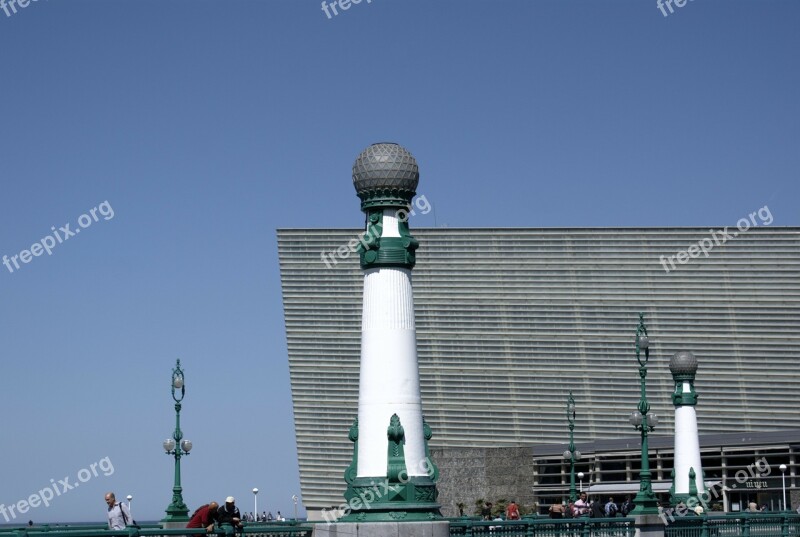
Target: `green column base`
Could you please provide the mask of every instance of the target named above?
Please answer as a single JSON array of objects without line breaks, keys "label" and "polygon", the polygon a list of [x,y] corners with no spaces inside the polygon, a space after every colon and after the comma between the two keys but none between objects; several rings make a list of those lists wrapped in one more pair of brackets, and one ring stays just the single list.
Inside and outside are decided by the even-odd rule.
[{"label": "green column base", "polygon": [[670,496],[670,506],[675,507],[682,503],[685,505],[695,507],[693,506],[702,505],[697,495],[687,494],[674,494]]},{"label": "green column base", "polygon": [[412,476],[406,482],[391,483],[385,478],[355,478],[353,483],[349,484],[344,496],[350,511],[340,518],[339,522],[368,522],[426,521],[442,519],[440,505],[436,501],[438,494],[435,483],[427,476]]},{"label": "green column base", "polygon": [[659,515],[658,501],[654,493],[650,490],[648,491],[640,490],[632,500],[635,505],[634,509],[630,513],[631,516],[655,515]]},{"label": "green column base", "polygon": [[188,510],[187,506],[182,503],[180,504],[170,504],[166,510],[167,515],[160,521],[164,523],[175,522],[181,522],[185,523],[189,521]]}]

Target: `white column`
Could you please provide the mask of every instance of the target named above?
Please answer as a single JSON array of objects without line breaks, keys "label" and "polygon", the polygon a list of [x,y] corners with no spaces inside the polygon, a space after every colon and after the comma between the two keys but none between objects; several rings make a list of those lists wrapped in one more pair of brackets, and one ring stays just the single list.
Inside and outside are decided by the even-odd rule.
[{"label": "white column", "polygon": [[[689,490],[689,469],[693,467],[696,474],[695,481],[698,495],[705,491],[700,453],[696,412],[694,406],[678,406],[675,411],[674,463],[675,475],[675,494],[687,494]],[[687,393],[691,391],[691,387],[688,382],[684,382],[683,390]]]},{"label": "white column", "polygon": [[[397,414],[404,429],[405,437],[404,453],[409,477],[426,475],[426,471],[416,339],[411,270],[400,268],[383,267],[365,270],[364,284],[358,418],[359,422],[357,477],[386,477],[388,443],[387,431],[392,414]],[[384,210],[382,237],[395,237],[400,236],[394,210]]]}]

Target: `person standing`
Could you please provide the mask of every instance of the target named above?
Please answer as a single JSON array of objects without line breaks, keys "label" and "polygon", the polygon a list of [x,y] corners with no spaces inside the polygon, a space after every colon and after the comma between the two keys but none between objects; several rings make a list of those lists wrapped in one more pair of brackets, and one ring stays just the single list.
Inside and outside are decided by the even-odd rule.
[{"label": "person standing", "polygon": [[590,515],[590,506],[587,500],[587,492],[581,492],[577,501],[573,505],[573,517],[585,517]]},{"label": "person standing", "polygon": [[509,504],[506,509],[506,520],[520,520],[520,515],[518,507],[513,499]]},{"label": "person standing", "polygon": [[235,501],[234,497],[230,496],[226,498],[226,503],[218,508],[218,516],[217,520],[220,525],[225,524],[229,524],[235,527],[242,527],[240,510],[235,505]]},{"label": "person standing", "polygon": [[628,516],[629,513],[633,510],[634,506],[634,504],[632,503],[630,495],[627,495],[624,502],[623,503],[621,508],[621,512],[622,516]]},{"label": "person standing", "polygon": [[613,497],[609,497],[608,501],[605,505],[605,516],[611,518],[616,517],[618,511],[618,507],[614,501]]},{"label": "person standing", "polygon": [[590,517],[595,518],[605,518],[605,513],[604,506],[600,500],[596,499],[590,503]]},{"label": "person standing", "polygon": [[549,517],[553,519],[559,519],[564,517],[565,507],[562,503],[555,503],[550,506],[549,511]]},{"label": "person standing", "polygon": [[108,507],[108,526],[110,530],[123,530],[129,525],[133,523],[129,508],[121,502],[116,502],[115,495],[112,491],[105,494],[105,500]]},{"label": "person standing", "polygon": [[200,507],[193,513],[189,522],[185,528],[205,528],[207,533],[211,533],[214,529],[215,524],[217,520],[219,504],[213,501]]}]

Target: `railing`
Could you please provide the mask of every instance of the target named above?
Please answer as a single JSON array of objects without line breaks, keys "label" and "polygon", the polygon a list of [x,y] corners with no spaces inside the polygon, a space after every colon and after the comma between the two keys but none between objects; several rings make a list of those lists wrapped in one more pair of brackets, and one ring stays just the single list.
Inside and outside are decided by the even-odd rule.
[{"label": "railing", "polygon": [[123,530],[115,530],[101,529],[96,526],[43,526],[12,528],[2,532],[3,537],[162,537],[180,536],[187,537],[212,536],[217,537],[238,537],[242,536],[265,537],[311,537],[313,530],[311,526],[282,523],[250,523],[235,529],[229,524],[210,533],[206,532],[205,528],[186,528],[164,529],[156,525],[137,526],[130,526]]},{"label": "railing", "polygon": [[768,513],[740,513],[703,516],[689,515],[672,518],[665,516],[665,537],[798,537],[800,533],[800,515],[793,513],[770,512]]},{"label": "railing", "polygon": [[[20,524],[19,526],[7,526],[0,528],[0,534],[24,530],[26,533],[41,532],[46,532],[50,534],[61,532],[95,530],[99,530],[108,531],[108,524],[81,524],[77,525],[71,524],[44,524],[28,526]],[[157,529],[163,527],[159,524],[142,524],[137,527],[143,529]]]},{"label": "railing", "polygon": [[450,537],[634,537],[635,532],[634,519],[622,517],[614,518],[576,518],[564,519],[534,518],[510,521],[479,521],[461,517],[457,519],[450,519]]},{"label": "railing", "polygon": [[[450,519],[450,537],[635,537],[635,521],[634,517],[551,519],[542,517],[511,521],[485,521],[464,517]],[[768,513],[739,513],[702,516],[691,514],[672,518],[663,514],[665,537],[800,537],[800,514],[789,512],[770,512]]]}]

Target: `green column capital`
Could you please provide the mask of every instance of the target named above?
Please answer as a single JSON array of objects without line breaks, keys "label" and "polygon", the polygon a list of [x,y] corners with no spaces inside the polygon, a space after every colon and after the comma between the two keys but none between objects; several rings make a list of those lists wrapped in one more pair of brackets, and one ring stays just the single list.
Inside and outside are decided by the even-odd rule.
[{"label": "green column capital", "polygon": [[361,268],[366,269],[378,267],[395,267],[413,269],[416,261],[415,252],[419,246],[419,242],[411,235],[407,220],[409,213],[397,211],[399,237],[383,237],[384,206],[367,210],[367,219],[366,230],[360,237],[359,253]]}]

